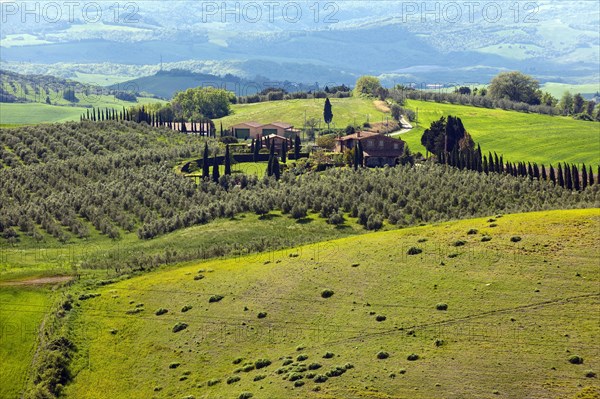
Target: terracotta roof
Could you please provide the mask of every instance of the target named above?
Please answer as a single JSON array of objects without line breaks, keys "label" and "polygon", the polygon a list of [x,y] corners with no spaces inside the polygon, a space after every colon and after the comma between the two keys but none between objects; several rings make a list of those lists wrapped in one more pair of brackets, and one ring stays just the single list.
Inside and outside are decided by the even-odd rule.
[{"label": "terracotta roof", "polygon": [[337,140],[342,141],[361,139],[361,140],[368,137],[378,136],[381,134],[367,131],[362,131],[364,132],[360,132],[360,136],[359,137],[359,133],[355,133],[338,138]]},{"label": "terracotta roof", "polygon": [[268,139],[272,139],[289,140],[286,137],[274,134],[269,135],[265,136],[262,138]]},{"label": "terracotta roof", "polygon": [[263,124],[255,122],[242,122],[232,126],[234,127],[242,125],[245,125],[253,127],[258,127],[263,126]]},{"label": "terracotta roof", "polygon": [[281,122],[274,122],[269,124],[272,125],[283,128],[284,129],[288,129],[293,127],[293,125],[287,123]]},{"label": "terracotta roof", "polygon": [[378,150],[372,149],[374,150],[363,150],[363,152],[364,156],[369,157],[397,157],[401,156],[403,152],[403,148],[401,149],[396,150],[390,149]]}]

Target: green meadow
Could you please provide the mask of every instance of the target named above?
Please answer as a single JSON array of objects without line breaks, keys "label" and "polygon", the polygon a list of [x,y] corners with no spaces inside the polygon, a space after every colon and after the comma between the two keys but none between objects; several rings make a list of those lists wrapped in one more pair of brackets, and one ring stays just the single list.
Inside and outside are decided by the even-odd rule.
[{"label": "green meadow", "polygon": [[[323,110],[325,99],[298,99],[246,104],[237,104],[232,106],[232,114],[226,117],[215,120],[217,124],[222,121],[224,128],[228,128],[238,123],[252,121],[261,123],[278,122],[287,122],[298,128],[303,128],[305,119],[315,118],[320,122],[320,128],[326,128],[323,118]],[[335,98],[330,99],[334,115],[332,127],[344,128],[348,125],[360,125],[368,121],[372,123],[385,121],[386,117],[390,118],[389,113],[385,113],[376,108],[371,99],[357,97],[339,99]]]},{"label": "green meadow", "polygon": [[418,112],[418,123],[412,131],[401,135],[402,139],[406,141],[413,152],[420,151],[424,154],[425,150],[420,142],[423,131],[435,120],[443,116],[451,115],[460,117],[465,127],[476,142],[480,144],[484,154],[489,151],[504,155],[504,160],[513,162],[528,161],[543,164],[562,162],[583,163],[595,165],[600,163],[600,123],[594,122],[580,121],[567,117],[522,113],[518,112],[430,102],[408,100],[405,106]]},{"label": "green meadow", "polygon": [[[363,235],[254,255],[195,262],[150,273],[102,287],[74,286],[74,296],[89,293],[100,294],[91,299],[78,301],[73,309],[71,331],[78,350],[71,368],[76,378],[64,391],[66,398],[342,398],[455,397],[574,398],[582,392],[599,392],[598,379],[588,377],[600,369],[597,324],[600,275],[597,246],[600,209],[590,209],[495,216]],[[569,360],[573,354],[583,358],[583,364],[572,364]],[[421,254],[407,255],[412,247],[422,250]]]}]

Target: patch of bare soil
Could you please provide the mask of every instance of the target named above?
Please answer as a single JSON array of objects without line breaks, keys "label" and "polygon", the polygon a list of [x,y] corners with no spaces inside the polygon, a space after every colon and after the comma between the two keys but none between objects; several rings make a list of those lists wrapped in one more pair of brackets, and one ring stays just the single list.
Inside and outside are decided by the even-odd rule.
[{"label": "patch of bare soil", "polygon": [[24,280],[0,282],[0,286],[31,286],[36,285],[55,284],[64,282],[72,280],[74,278],[71,276],[57,276],[53,277],[43,277]]}]

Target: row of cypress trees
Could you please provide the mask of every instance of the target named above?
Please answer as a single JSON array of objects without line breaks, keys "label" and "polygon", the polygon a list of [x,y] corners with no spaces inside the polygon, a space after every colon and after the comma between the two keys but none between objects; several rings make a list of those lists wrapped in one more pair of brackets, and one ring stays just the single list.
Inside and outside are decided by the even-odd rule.
[{"label": "row of cypress trees", "polygon": [[[95,108],[87,109],[85,113],[80,116],[80,121],[86,120],[95,121],[105,121],[109,120],[128,121],[139,123],[145,122],[151,126],[156,127],[166,126],[170,129],[179,131],[185,133],[191,132],[198,133],[203,136],[216,137],[216,128],[214,122],[208,118],[203,118],[199,121],[190,120],[192,130],[188,131],[186,121],[176,121],[172,118],[163,117],[161,113],[151,112],[146,111],[143,105],[138,109],[127,109],[124,107],[120,112],[113,108]],[[223,129],[221,124],[220,132],[223,137]]]},{"label": "row of cypress trees", "polygon": [[499,156],[495,153],[488,152],[487,156],[482,154],[479,144],[475,150],[467,150],[459,151],[455,146],[454,150],[448,153],[440,152],[437,156],[439,162],[461,169],[472,170],[485,173],[505,173],[516,177],[518,176],[547,181],[551,181],[554,184],[570,190],[584,190],[587,186],[591,186],[595,184],[600,184],[600,164],[597,169],[596,178],[594,176],[593,170],[591,166],[563,163],[559,163],[556,170],[551,163],[547,168],[542,164],[527,162],[517,162],[519,163],[504,162],[502,154]]}]

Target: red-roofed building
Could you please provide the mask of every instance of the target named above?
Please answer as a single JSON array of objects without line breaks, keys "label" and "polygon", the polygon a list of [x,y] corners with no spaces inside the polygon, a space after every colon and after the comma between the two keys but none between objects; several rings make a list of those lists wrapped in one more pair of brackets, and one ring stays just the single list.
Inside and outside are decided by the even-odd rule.
[{"label": "red-roofed building", "polygon": [[362,131],[336,139],[335,151],[342,153],[345,151],[354,149],[358,141],[360,141],[363,149],[364,160],[365,166],[371,167],[384,166],[386,165],[393,166],[397,165],[404,151],[405,142],[399,139],[395,139],[381,134],[367,131]]}]

